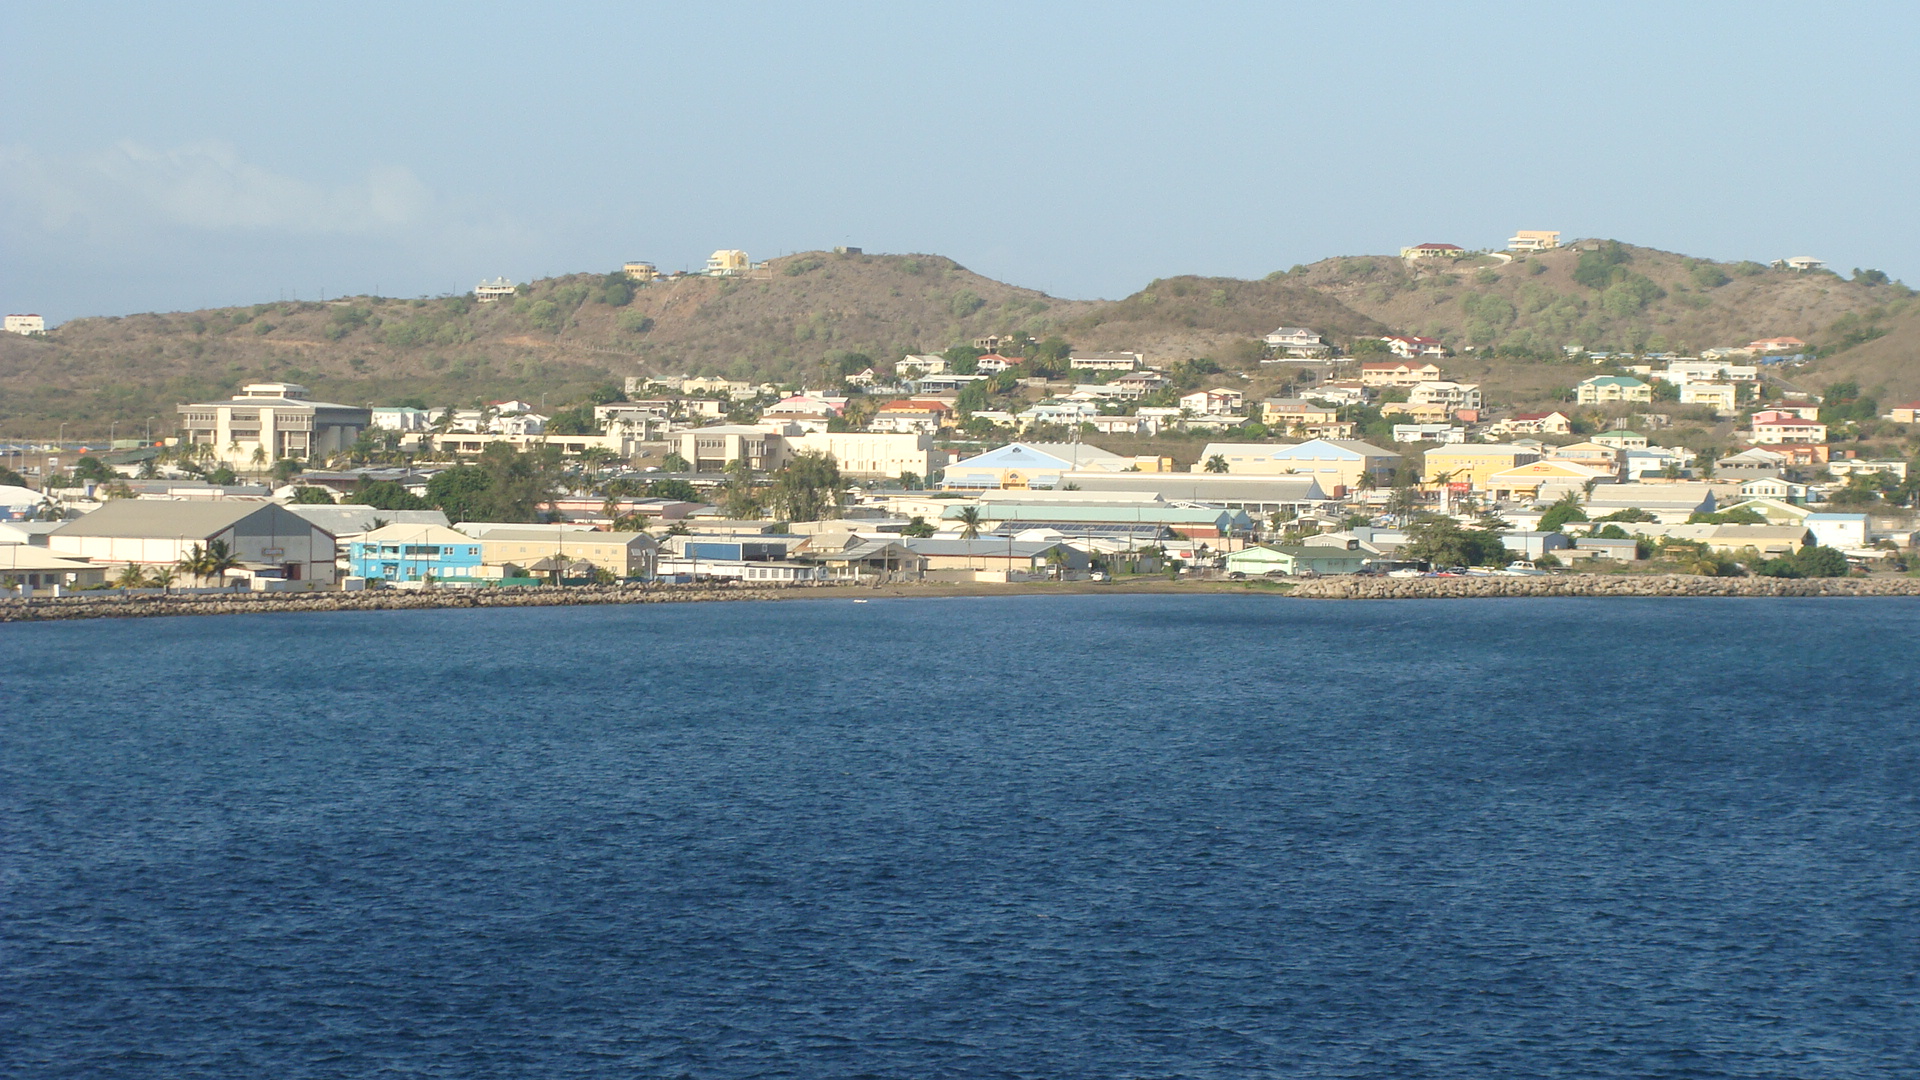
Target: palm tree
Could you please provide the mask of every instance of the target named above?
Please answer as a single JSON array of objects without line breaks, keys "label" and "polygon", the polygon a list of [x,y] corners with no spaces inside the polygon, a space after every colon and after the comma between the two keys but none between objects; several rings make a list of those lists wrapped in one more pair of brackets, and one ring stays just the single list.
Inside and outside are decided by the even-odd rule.
[{"label": "palm tree", "polygon": [[177,563],[177,569],[182,573],[189,575],[195,579],[196,584],[202,584],[207,574],[207,551],[196,541]]},{"label": "palm tree", "polygon": [[170,566],[159,566],[149,571],[148,578],[151,584],[162,589],[163,595],[170,593],[170,589],[177,577],[175,568]]},{"label": "palm tree", "polygon": [[1223,454],[1214,454],[1207,459],[1204,468],[1207,473],[1214,474],[1222,474],[1230,472],[1227,460]]},{"label": "palm tree", "polygon": [[114,586],[125,589],[143,588],[147,583],[145,574],[141,567],[134,563],[129,562],[114,579]]},{"label": "palm tree", "polygon": [[207,540],[207,550],[205,550],[205,575],[225,584],[227,572],[240,564],[240,558],[231,551],[224,540]]},{"label": "palm tree", "polygon": [[957,518],[961,525],[961,539],[970,541],[978,538],[983,520],[981,512],[977,506],[967,506],[962,508]]}]

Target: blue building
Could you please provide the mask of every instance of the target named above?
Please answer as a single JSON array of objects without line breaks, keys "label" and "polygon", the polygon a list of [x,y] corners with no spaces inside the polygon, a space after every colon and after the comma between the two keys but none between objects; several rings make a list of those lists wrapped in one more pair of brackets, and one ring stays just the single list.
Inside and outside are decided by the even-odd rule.
[{"label": "blue building", "polygon": [[354,576],[383,579],[392,582],[423,581],[430,577],[437,581],[468,581],[480,579],[481,541],[448,527],[428,524],[392,524],[364,534],[349,545],[349,573]]}]

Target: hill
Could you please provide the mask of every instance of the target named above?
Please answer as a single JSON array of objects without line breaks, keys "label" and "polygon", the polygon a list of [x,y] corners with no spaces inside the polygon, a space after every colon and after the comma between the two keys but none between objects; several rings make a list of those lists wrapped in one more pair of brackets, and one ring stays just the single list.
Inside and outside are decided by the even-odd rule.
[{"label": "hill", "polygon": [[1253,281],[1228,278],[1183,276],[1153,281],[1144,289],[1117,302],[1102,304],[1066,325],[1066,334],[1075,344],[1094,349],[1134,349],[1156,358],[1208,356],[1228,363],[1258,359],[1264,348],[1259,340],[1282,324],[1314,328],[1342,347],[1360,338],[1391,333],[1391,325],[1357,311],[1327,292],[1278,278]]},{"label": "hill", "polygon": [[420,400],[436,404],[516,397],[559,406],[630,374],[714,374],[777,381],[820,381],[824,363],[867,357],[883,366],[906,351],[937,351],[991,332],[1059,335],[1083,349],[1139,349],[1158,361],[1207,356],[1252,375],[1249,393],[1278,392],[1298,376],[1257,364],[1260,337],[1281,324],[1312,326],[1341,344],[1396,331],[1439,337],[1460,352],[1448,372],[1487,383],[1490,405],[1524,405],[1551,400],[1582,375],[1562,357],[1561,347],[1682,352],[1776,336],[1799,336],[1822,349],[1820,360],[1785,374],[1808,388],[1849,377],[1888,400],[1920,398],[1920,309],[1905,286],[1705,261],[1643,247],[1584,240],[1565,249],[1505,261],[1495,256],[1413,266],[1393,256],[1337,257],[1255,281],[1191,276],[1162,279],[1117,302],[1064,300],[983,277],[939,256],[800,253],[740,279],[688,277],[635,286],[616,275],[579,274],[529,283],[512,300],[480,305],[471,296],[412,300],[370,297],[72,320],[41,340],[0,334],[0,435],[105,435],[111,422],[125,435],[154,416],[155,431],[169,430],[177,403],[224,396],[245,380],[282,379],[305,383],[321,398],[356,403]]},{"label": "hill", "polygon": [[823,360],[859,352],[882,362],[908,351],[935,350],[991,332],[1015,330],[1041,336],[1098,306],[999,283],[937,256],[838,255],[816,251],[777,259],[764,271],[743,279],[691,277],[634,286],[619,275],[582,274],[533,282],[512,300],[480,305],[471,296],[412,300],[372,297],[72,320],[41,340],[0,335],[0,431],[53,435],[62,421],[94,438],[116,419],[123,433],[149,416],[171,418],[176,403],[225,395],[242,382],[266,378],[302,382],[320,398],[353,403],[418,398],[438,403],[513,396],[558,403],[576,398],[595,385],[638,373],[705,373],[778,381],[818,378]]}]

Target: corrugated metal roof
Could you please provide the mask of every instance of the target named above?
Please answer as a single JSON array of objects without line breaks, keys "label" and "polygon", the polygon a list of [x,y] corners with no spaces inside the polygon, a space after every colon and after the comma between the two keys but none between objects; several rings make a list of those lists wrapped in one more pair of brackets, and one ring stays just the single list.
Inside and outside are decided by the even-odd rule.
[{"label": "corrugated metal roof", "polygon": [[109,501],[99,509],[64,525],[49,535],[105,537],[152,537],[208,540],[255,515],[268,515],[278,526],[289,530],[302,527],[326,530],[291,513],[278,504],[221,500],[181,501],[121,499]]}]

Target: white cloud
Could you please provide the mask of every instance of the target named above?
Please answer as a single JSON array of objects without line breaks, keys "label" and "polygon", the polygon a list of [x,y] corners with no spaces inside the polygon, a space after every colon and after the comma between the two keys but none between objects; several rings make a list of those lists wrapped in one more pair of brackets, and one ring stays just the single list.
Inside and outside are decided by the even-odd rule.
[{"label": "white cloud", "polygon": [[26,216],[49,230],[81,229],[97,235],[145,225],[161,225],[218,233],[273,233],[299,235],[370,235],[395,233],[426,224],[437,216],[437,198],[408,168],[387,166],[371,167],[361,181],[330,186],[277,173],[244,160],[232,145],[210,141],[160,150],[127,140],[97,154],[79,158],[54,158],[25,147],[0,148],[0,191],[12,206],[8,216]]}]

